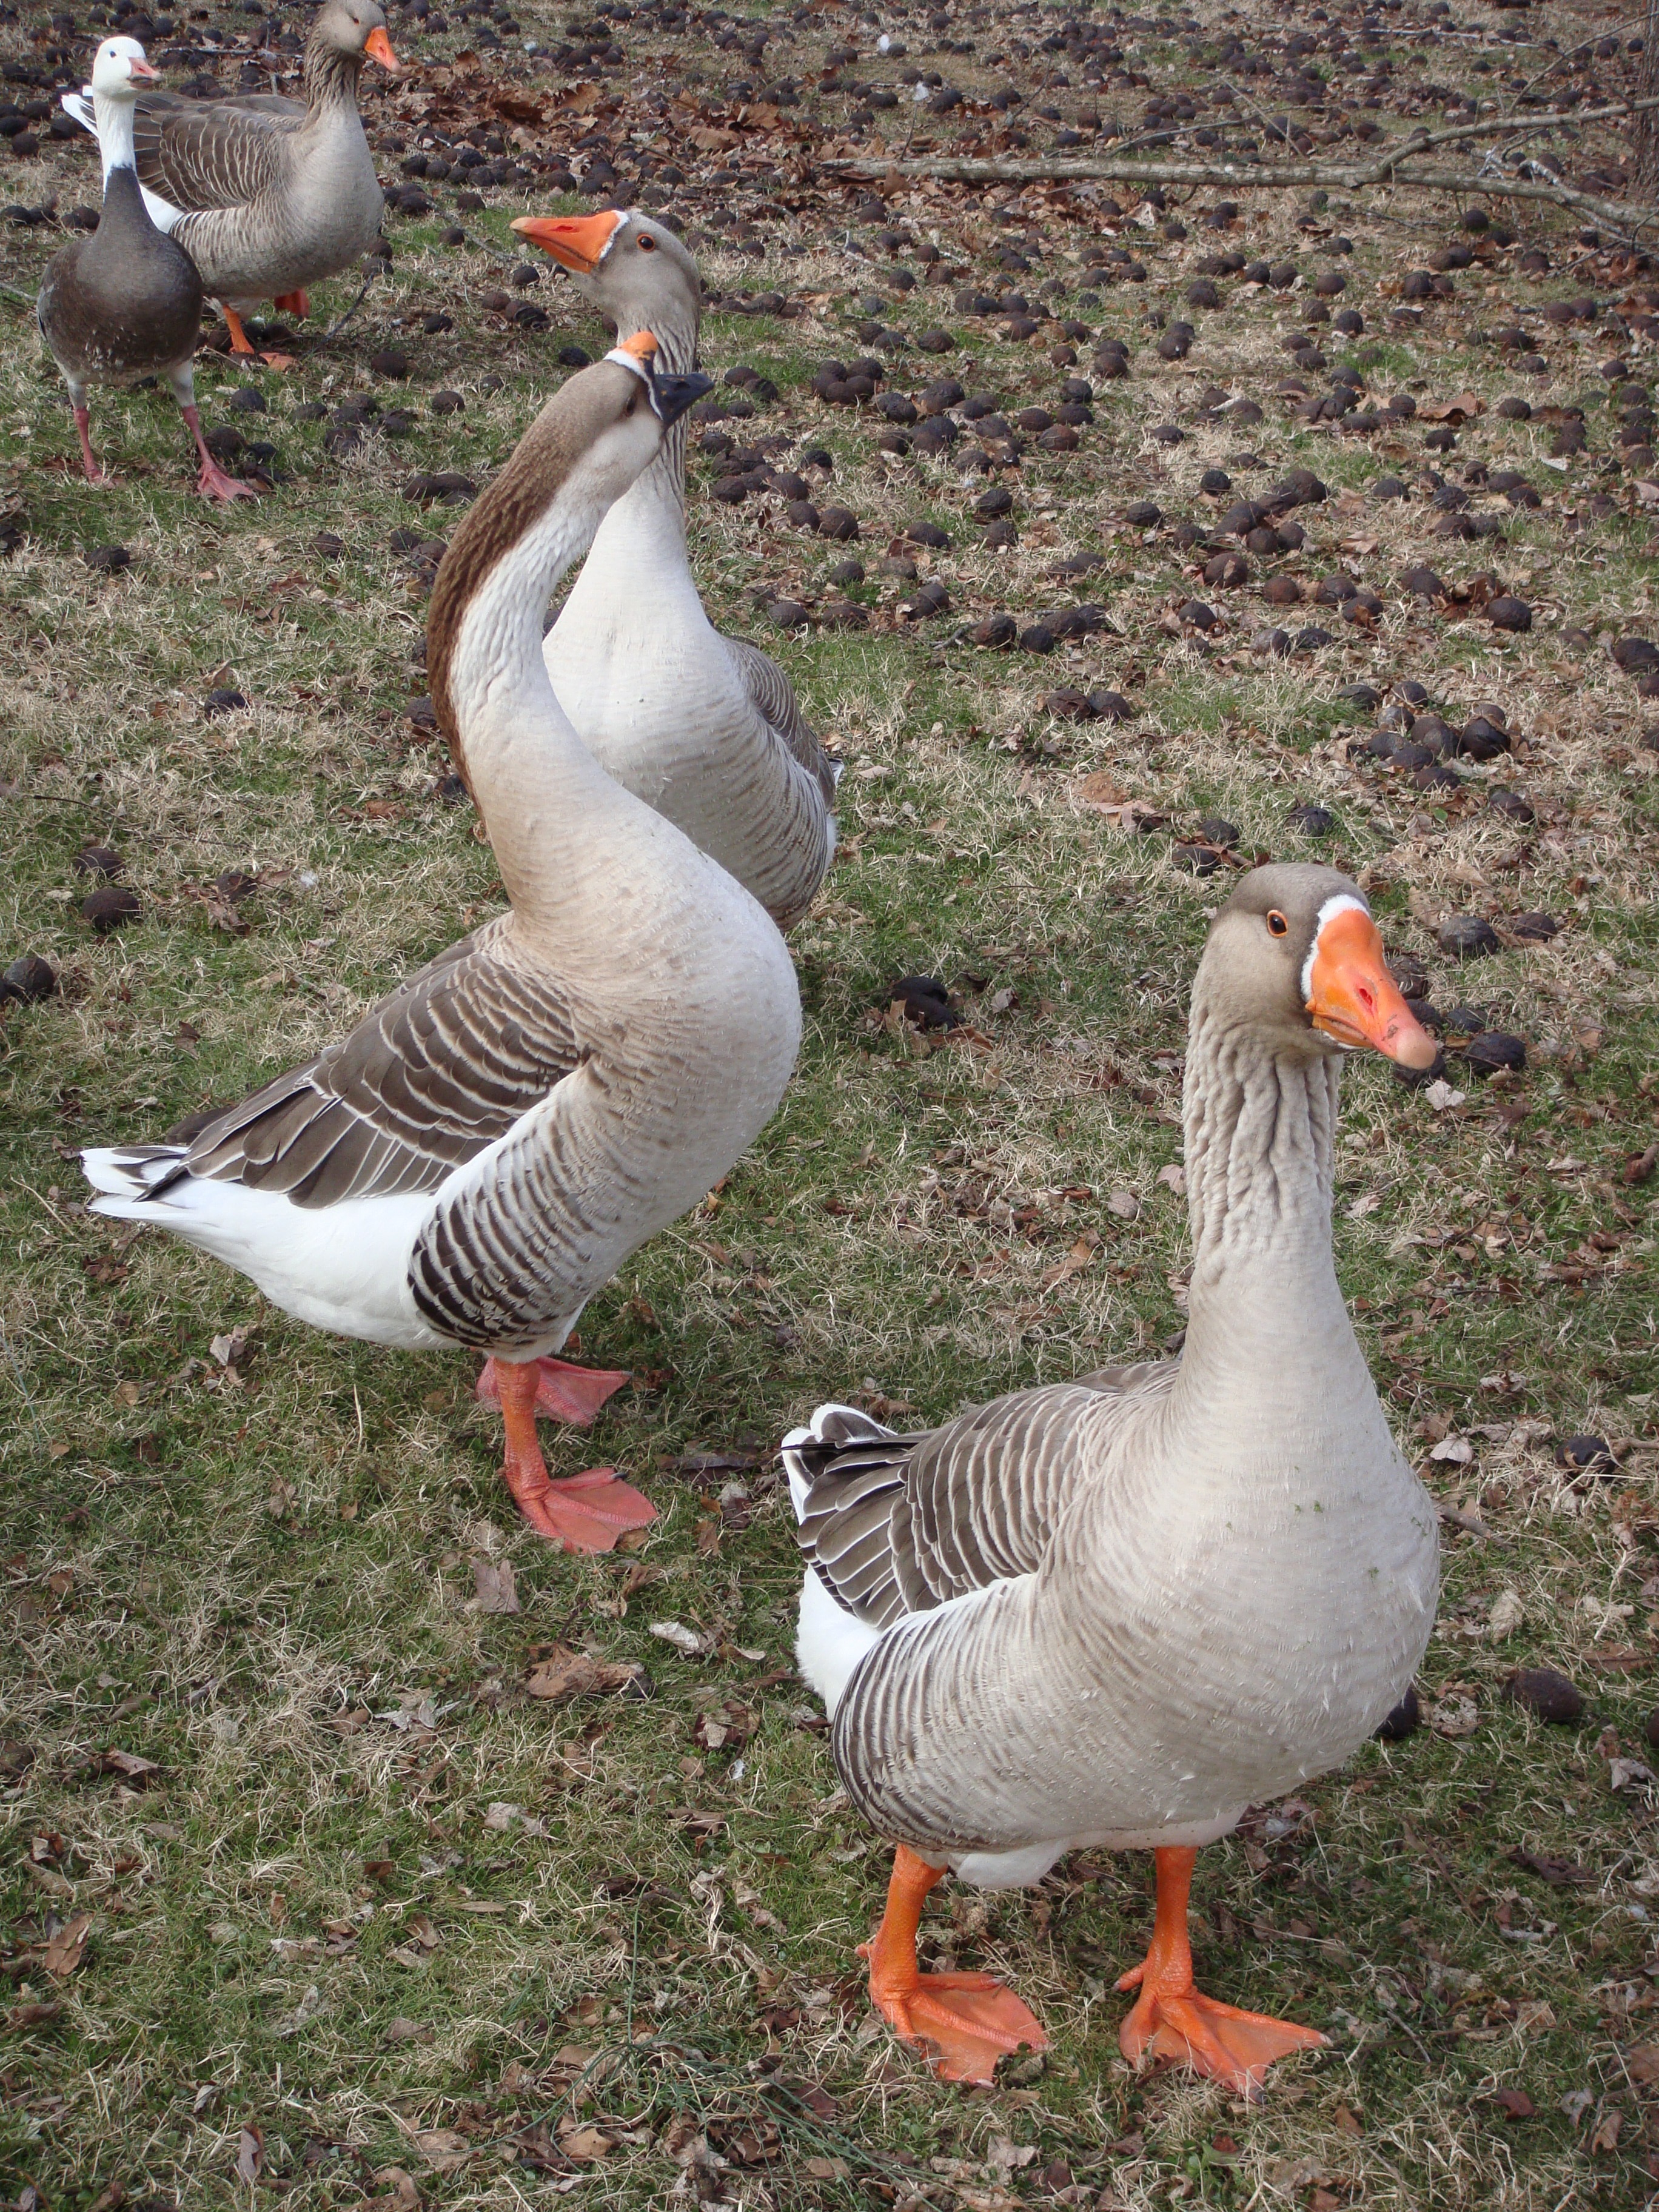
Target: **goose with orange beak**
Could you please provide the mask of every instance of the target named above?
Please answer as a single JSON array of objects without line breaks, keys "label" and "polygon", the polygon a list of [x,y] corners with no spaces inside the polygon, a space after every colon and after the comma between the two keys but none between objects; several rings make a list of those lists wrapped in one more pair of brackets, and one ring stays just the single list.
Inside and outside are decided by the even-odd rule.
[{"label": "goose with orange beak", "polygon": [[[284,313],[301,319],[309,312],[306,288],[349,267],[372,246],[380,232],[384,201],[358,109],[358,82],[368,59],[392,74],[402,70],[377,0],[325,0],[311,26],[304,57],[304,105],[272,94],[196,102],[157,90],[137,101],[135,131],[137,169],[152,219],[186,249],[200,271],[204,290],[221,305],[236,355],[252,354],[242,319],[268,299]],[[90,102],[70,98],[64,104],[89,131],[97,129]]]},{"label": "goose with orange beak", "polygon": [[[776,661],[750,641],[723,635],[708,619],[691,572],[686,537],[685,425],[670,436],[657,463],[611,512],[543,649],[557,696],[590,749],[614,778],[674,823],[738,880],[786,929],[807,909],[826,875],[835,845],[834,793],[838,772],[801,712],[789,679]],[[696,368],[702,292],[696,262],[672,228],[634,211],[612,209],[581,217],[520,218],[512,228],[568,271],[574,287],[616,330],[647,326],[659,337],[665,369],[683,373]]]},{"label": "goose with orange beak", "polygon": [[1332,1247],[1333,1164],[1341,1060],[1366,1048],[1419,1070],[1436,1053],[1388,972],[1380,937],[1355,884],[1328,869],[1289,865],[1250,872],[1214,920],[1192,991],[1183,1103],[1186,1190],[1193,1246],[1185,1340],[1179,1358],[1115,1367],[993,1401],[932,1431],[897,1436],[855,1407],[826,1404],[782,1443],[805,1562],[797,1655],[833,1718],[832,1750],[848,1796],[896,1851],[884,1919],[866,1949],[872,2003],[945,2079],[989,2081],[1001,2056],[1047,2042],[1036,2015],[989,1974],[920,1972],[915,1939],[927,1895],[947,1875],[989,1888],[1036,1884],[1067,1850],[1085,1846],[1153,1852],[1158,1895],[1149,1951],[1117,1984],[1135,1995],[1118,2035],[1126,2057],[1180,2063],[1254,2096],[1275,2061],[1325,2041],[1319,2029],[1233,2007],[1196,1989],[1188,1930],[1188,1893],[1199,1850],[1234,1828],[1246,1808],[1280,1797],[1350,1758],[1405,1693],[1428,1641],[1437,1596],[1437,1511],[1394,1441],[1336,1279]]}]

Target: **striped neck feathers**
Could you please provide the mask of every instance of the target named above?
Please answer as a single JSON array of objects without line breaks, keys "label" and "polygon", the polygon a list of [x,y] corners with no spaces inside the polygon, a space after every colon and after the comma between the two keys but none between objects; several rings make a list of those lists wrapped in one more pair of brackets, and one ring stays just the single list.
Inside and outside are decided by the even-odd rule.
[{"label": "striped neck feathers", "polygon": [[314,27],[304,54],[302,80],[307,112],[313,114],[327,107],[344,106],[356,111],[359,83],[366,59],[362,51],[342,49],[322,33],[320,27]]},{"label": "striped neck feathers", "polygon": [[1210,1298],[1237,1309],[1250,1303],[1252,1280],[1261,1282],[1263,1297],[1277,1302],[1285,1286],[1302,1285],[1318,1296],[1335,1289],[1331,1238],[1334,1138],[1339,1109],[1340,1060],[1320,1051],[1276,1050],[1252,1025],[1231,1022],[1208,1003],[1201,972],[1194,993],[1183,1103],[1186,1174],[1194,1250],[1189,1313],[1194,1322]]}]

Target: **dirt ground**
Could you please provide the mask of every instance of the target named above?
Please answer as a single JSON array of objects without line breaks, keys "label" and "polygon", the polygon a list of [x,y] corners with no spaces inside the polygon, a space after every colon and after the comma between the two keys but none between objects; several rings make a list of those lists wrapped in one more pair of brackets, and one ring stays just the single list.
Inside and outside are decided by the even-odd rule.
[{"label": "dirt ground", "polygon": [[[52,118],[112,16],[0,8],[0,964],[9,970],[0,1035],[4,1648],[0,1705],[0,2184],[21,2212],[228,2205],[915,2207],[1618,2208],[1659,2191],[1659,1853],[1649,1728],[1659,1611],[1653,1194],[1659,1187],[1653,414],[1659,265],[1564,210],[1492,194],[1275,187],[1275,161],[1359,161],[1390,133],[1606,103],[1636,86],[1641,21],[1590,6],[969,7],[454,9],[393,9],[407,76],[364,85],[391,257],[319,289],[283,372],[201,359],[203,416],[226,463],[270,489],[228,512],[191,496],[185,437],[164,392],[94,398],[94,436],[117,480],[92,490],[31,307],[42,267],[99,190],[91,142]],[[886,1856],[845,1800],[791,1648],[799,1570],[773,1450],[782,1430],[831,1395],[906,1424],[1174,1339],[1186,1287],[1178,1115],[1186,996],[1208,915],[1254,856],[1329,858],[1366,885],[1400,972],[1442,1018],[1447,1062],[1426,1088],[1356,1066],[1341,1136],[1337,1261],[1398,1435],[1443,1505],[1445,1597],[1419,1686],[1424,1721],[1201,1855],[1194,1900],[1200,1972],[1219,1994],[1322,2027],[1330,2048],[1280,2066],[1253,2109],[1179,2073],[1132,2075],[1115,2033],[1151,1917],[1146,1860],[1074,1857],[1030,1894],[937,1893],[927,1953],[1010,1977],[1054,2039],[986,2092],[943,2088],[869,2012],[855,1951],[879,1913]],[[424,699],[423,609],[447,528],[510,449],[569,365],[605,339],[550,264],[523,262],[511,217],[615,199],[679,223],[710,294],[690,491],[694,557],[712,614],[775,652],[845,769],[836,867],[795,939],[808,1036],[785,1108],[716,1195],[639,1255],[582,1318],[580,1357],[634,1372],[591,1434],[549,1433],[556,1471],[613,1462],[662,1508],[647,1541],[615,1559],[555,1557],[514,1519],[465,1358],[395,1355],[312,1334],[208,1259],[84,1213],[78,1147],[162,1129],[299,1061],[501,896]],[[243,3],[122,21],[176,85],[285,87],[305,19]],[[1441,149],[1464,170],[1633,194],[1631,126],[1561,124]],[[1127,182],[941,184],[898,161],[1103,156],[1130,144],[1148,160],[1236,161],[1263,182],[1148,193]],[[907,1020],[896,981],[945,983],[955,1026]],[[1543,1667],[1568,1678],[1552,1722],[1504,1686]],[[559,1698],[573,1650],[621,1688]],[[85,902],[130,892],[100,932]]]}]

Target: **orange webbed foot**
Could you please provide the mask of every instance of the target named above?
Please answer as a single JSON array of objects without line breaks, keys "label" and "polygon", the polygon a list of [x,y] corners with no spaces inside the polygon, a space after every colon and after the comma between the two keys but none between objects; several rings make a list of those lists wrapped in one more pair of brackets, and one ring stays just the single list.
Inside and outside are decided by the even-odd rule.
[{"label": "orange webbed foot", "polygon": [[[986,2084],[993,2082],[998,2060],[1022,2049],[1043,2051],[1049,2040],[1036,2017],[1016,1994],[990,1975],[967,1972],[918,1973],[912,1987],[900,1994],[872,1990],[872,2001],[897,2035],[925,2053],[939,2080]],[[860,1954],[868,1957],[872,1947],[865,1946]]]},{"label": "orange webbed foot", "polygon": [[[551,1358],[544,1358],[533,1363],[537,1371],[535,1412],[539,1416],[579,1426],[589,1426],[609,1398],[632,1378],[628,1372],[590,1370]],[[500,1371],[495,1359],[488,1359],[476,1385],[475,1395],[481,1402],[501,1402]]]},{"label": "orange webbed foot", "polygon": [[1194,1988],[1182,1996],[1144,1992],[1120,2029],[1120,2048],[1133,2064],[1139,2064],[1146,2056],[1187,2066],[1248,2097],[1260,2096],[1267,2067],[1291,2052],[1323,2046],[1328,2039],[1316,2030],[1236,2008],[1207,1996]]},{"label": "orange webbed foot", "polygon": [[592,1554],[611,1552],[626,1532],[649,1525],[657,1517],[655,1507],[639,1492],[616,1476],[614,1470],[602,1467],[560,1480],[544,1476],[540,1484],[515,1482],[510,1467],[506,1476],[524,1518],[541,1534],[570,1552]]}]

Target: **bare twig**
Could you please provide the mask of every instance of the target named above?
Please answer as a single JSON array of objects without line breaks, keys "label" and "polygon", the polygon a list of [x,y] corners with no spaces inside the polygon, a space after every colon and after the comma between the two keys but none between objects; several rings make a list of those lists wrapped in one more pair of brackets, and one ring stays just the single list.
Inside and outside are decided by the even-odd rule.
[{"label": "bare twig", "polygon": [[[1617,203],[1566,185],[1462,171],[1399,167],[1416,150],[1408,143],[1404,149],[1391,149],[1370,164],[1135,162],[1098,157],[996,161],[980,159],[909,161],[830,160],[819,165],[827,172],[870,182],[910,178],[966,184],[1006,184],[1106,182],[1231,187],[1249,190],[1309,187],[1356,191],[1376,185],[1535,202],[1583,212],[1627,240],[1639,230],[1659,228],[1659,208]],[[1510,127],[1535,128],[1537,118]]]}]

